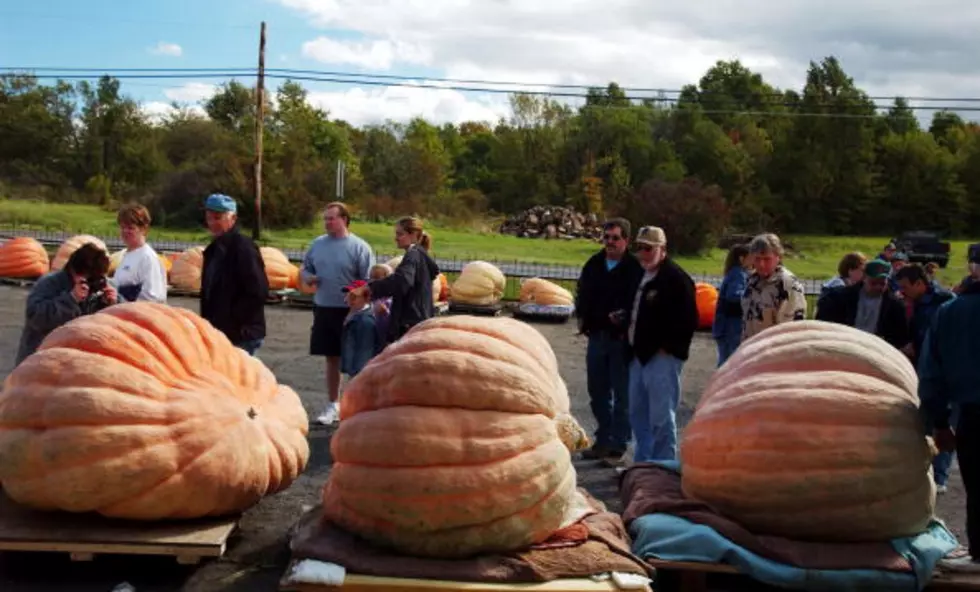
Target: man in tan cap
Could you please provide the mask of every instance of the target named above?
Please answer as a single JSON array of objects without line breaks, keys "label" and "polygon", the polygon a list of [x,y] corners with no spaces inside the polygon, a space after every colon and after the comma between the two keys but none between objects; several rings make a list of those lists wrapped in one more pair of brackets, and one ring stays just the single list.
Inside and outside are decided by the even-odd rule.
[{"label": "man in tan cap", "polygon": [[635,241],[638,259],[645,272],[635,296],[628,336],[633,355],[629,373],[630,422],[635,438],[634,463],[677,459],[676,409],[680,399],[682,367],[689,355],[690,346],[698,321],[694,282],[684,270],[667,256],[667,241],[663,229],[648,225],[638,231]]}]

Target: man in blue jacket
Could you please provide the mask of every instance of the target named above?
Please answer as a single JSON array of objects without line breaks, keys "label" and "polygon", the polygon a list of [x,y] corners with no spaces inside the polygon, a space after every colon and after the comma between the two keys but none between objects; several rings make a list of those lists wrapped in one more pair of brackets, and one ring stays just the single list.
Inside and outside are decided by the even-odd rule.
[{"label": "man in blue jacket", "polygon": [[[923,344],[918,366],[920,407],[926,423],[927,432],[933,433],[937,447],[942,451],[956,451],[966,494],[966,531],[969,544],[969,556],[944,561],[946,568],[980,572],[980,283],[972,283],[956,298],[942,305],[935,314]],[[955,426],[950,424],[950,405],[959,406],[959,417]]]}]

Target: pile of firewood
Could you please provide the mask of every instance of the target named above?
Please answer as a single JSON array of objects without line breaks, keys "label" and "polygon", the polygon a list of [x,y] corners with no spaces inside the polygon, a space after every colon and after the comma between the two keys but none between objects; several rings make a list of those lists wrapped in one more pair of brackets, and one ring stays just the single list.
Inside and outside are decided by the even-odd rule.
[{"label": "pile of firewood", "polygon": [[595,214],[585,214],[577,212],[573,209],[559,206],[535,206],[520,214],[509,217],[503,222],[500,228],[500,233],[525,238],[563,239],[582,238],[598,240],[602,237],[602,229],[601,222]]}]

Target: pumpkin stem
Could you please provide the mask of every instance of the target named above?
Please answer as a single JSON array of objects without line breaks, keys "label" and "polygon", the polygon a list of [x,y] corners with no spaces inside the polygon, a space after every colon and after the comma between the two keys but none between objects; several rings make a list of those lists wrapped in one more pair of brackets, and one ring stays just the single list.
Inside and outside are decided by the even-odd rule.
[{"label": "pumpkin stem", "polygon": [[250,419],[254,419],[255,418],[257,414],[254,409],[255,408],[250,407],[247,413],[247,414]]}]

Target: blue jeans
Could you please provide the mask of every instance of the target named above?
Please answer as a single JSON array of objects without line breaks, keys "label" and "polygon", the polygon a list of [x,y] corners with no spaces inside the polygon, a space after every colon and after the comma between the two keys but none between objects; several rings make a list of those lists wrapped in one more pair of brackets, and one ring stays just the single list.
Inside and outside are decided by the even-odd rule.
[{"label": "blue jeans", "polygon": [[[932,463],[934,475],[934,481],[936,485],[946,485],[948,481],[949,471],[955,456],[955,452],[952,451],[948,452],[939,452],[933,459]],[[956,429],[958,428],[959,414],[959,405],[953,405],[951,411],[949,423]]]},{"label": "blue jeans", "polygon": [[681,382],[681,373],[685,362],[668,354],[658,354],[642,365],[635,357],[630,365],[629,379],[630,419],[636,443],[634,457],[634,462],[646,462],[662,460],[675,460],[677,456],[677,447],[676,410],[680,400]]},{"label": "blue jeans", "polygon": [[264,340],[262,339],[256,339],[254,340],[248,340],[235,343],[233,345],[247,352],[250,356],[254,356],[257,351],[263,344]]},{"label": "blue jeans", "polygon": [[625,451],[631,436],[629,416],[629,401],[627,353],[627,345],[625,339],[616,339],[604,332],[597,332],[589,335],[586,356],[587,388],[590,399],[591,410],[598,426],[595,435],[596,446]]},{"label": "blue jeans", "polygon": [[718,358],[717,365],[719,367],[724,364],[731,355],[736,351],[740,344],[741,336],[739,335],[731,335],[720,338],[716,338],[716,342]]}]

